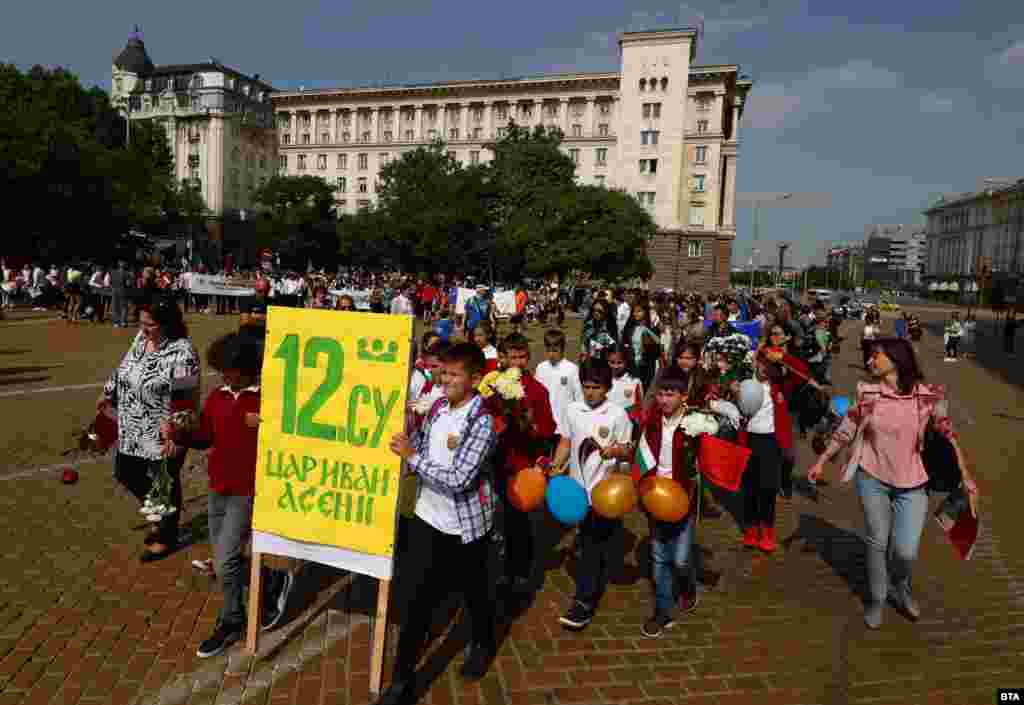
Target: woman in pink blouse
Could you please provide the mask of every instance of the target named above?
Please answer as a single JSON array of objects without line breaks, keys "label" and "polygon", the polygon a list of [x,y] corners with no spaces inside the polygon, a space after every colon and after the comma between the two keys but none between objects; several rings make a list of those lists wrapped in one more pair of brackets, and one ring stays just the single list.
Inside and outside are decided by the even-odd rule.
[{"label": "woman in pink blouse", "polygon": [[865,515],[869,596],[864,618],[868,628],[876,629],[881,626],[883,605],[887,599],[913,621],[919,618],[920,610],[911,593],[911,566],[916,558],[928,508],[927,474],[920,454],[928,421],[934,417],[936,429],[951,441],[960,459],[963,483],[974,508],[978,490],[966,467],[948,416],[944,388],[938,385],[925,385],[910,342],[895,338],[880,338],[871,342],[869,369],[877,381],[858,384],[856,403],[835,433],[829,445],[808,472],[808,480],[815,482],[824,476],[826,463],[853,441],[851,467],[856,468],[854,477]]}]

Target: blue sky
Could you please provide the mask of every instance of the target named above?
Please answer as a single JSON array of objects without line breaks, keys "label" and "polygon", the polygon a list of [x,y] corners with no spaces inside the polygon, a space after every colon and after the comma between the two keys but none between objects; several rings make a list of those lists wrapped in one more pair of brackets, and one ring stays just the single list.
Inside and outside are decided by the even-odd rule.
[{"label": "blue sky", "polygon": [[[0,59],[26,68],[36,63],[67,66],[85,82],[109,88],[110,58],[122,47],[135,23],[140,23],[151,58],[157,63],[198,62],[212,57],[285,88],[526,75],[554,71],[617,70],[616,34],[621,31],[693,24],[703,15],[706,34],[697,52],[697,63],[736,63],[756,81],[741,127],[737,190],[744,194],[796,193],[785,207],[761,208],[760,240],[765,264],[774,256],[774,242],[790,241],[795,264],[819,258],[827,241],[861,240],[866,223],[914,222],[923,204],[936,193],[975,189],[982,177],[1024,177],[1024,2],[928,0],[817,1],[795,0],[678,3],[649,0],[630,3],[520,0],[512,4],[465,0],[355,3],[302,0],[262,3],[177,1],[172,3],[111,2],[72,3],[41,0],[23,4],[0,28]],[[734,264],[746,264],[751,254],[752,211],[746,206],[739,211]],[[801,194],[832,194],[828,202]]]}]

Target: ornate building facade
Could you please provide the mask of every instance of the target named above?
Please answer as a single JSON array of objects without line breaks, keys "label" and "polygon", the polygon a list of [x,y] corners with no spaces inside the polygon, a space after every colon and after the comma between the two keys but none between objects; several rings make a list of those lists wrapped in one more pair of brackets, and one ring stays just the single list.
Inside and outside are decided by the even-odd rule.
[{"label": "ornate building facade", "polygon": [[272,87],[255,76],[247,76],[212,59],[205,63],[154,66],[137,31],[113,60],[111,100],[128,119],[130,141],[132,123],[151,119],[164,126],[174,159],[176,178],[192,183],[199,188],[210,211],[217,216],[235,216],[253,207],[252,192],[276,172],[277,148],[271,99]]},{"label": "ornate building facade", "polygon": [[485,162],[491,157],[484,144],[500,136],[510,120],[530,128],[539,125],[562,129],[564,149],[576,163],[578,181],[628,191],[651,213],[660,230],[648,249],[656,269],[652,287],[713,289],[727,287],[735,225],[736,165],[739,121],[752,84],[735,65],[696,66],[697,32],[687,29],[624,33],[620,36],[621,70],[613,73],[589,73],[383,87],[285,91],[269,94],[276,115],[278,173],[319,175],[334,185],[339,212],[352,212],[375,202],[379,169],[402,153],[441,138],[454,157],[468,164]]}]

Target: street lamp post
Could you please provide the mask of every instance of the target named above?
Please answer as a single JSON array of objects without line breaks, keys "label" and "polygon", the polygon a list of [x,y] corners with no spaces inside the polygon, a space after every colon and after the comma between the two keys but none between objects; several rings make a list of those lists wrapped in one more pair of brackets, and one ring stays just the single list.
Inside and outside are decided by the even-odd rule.
[{"label": "street lamp post", "polygon": [[762,203],[770,203],[785,200],[792,197],[793,193],[785,193],[770,199],[759,199],[754,202],[754,212],[753,235],[754,242],[753,251],[754,258],[752,275],[751,276],[751,290],[753,291],[756,287],[756,274],[759,263],[759,251],[758,247],[759,231],[759,211]]}]

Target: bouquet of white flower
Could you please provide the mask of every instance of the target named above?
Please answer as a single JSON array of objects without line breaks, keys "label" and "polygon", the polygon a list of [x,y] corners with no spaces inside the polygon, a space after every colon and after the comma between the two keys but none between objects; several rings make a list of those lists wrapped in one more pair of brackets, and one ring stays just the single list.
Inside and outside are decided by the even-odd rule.
[{"label": "bouquet of white flower", "polygon": [[513,367],[502,372],[492,371],[485,376],[478,387],[479,392],[485,399],[497,394],[502,400],[510,402],[522,399],[526,394],[521,379],[521,370]]},{"label": "bouquet of white flower", "polygon": [[687,436],[696,437],[704,434],[711,435],[717,434],[719,430],[719,423],[714,415],[701,411],[695,411],[685,415],[680,423],[680,427]]},{"label": "bouquet of white flower", "polygon": [[154,473],[152,485],[144,500],[140,513],[146,516],[147,521],[158,523],[163,518],[176,512],[177,508],[173,506],[172,491],[172,480],[167,468],[168,461],[165,457],[158,470]]}]

